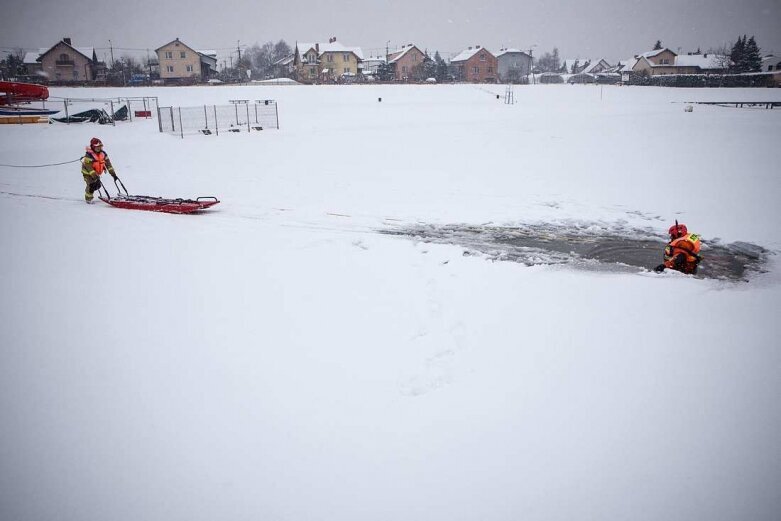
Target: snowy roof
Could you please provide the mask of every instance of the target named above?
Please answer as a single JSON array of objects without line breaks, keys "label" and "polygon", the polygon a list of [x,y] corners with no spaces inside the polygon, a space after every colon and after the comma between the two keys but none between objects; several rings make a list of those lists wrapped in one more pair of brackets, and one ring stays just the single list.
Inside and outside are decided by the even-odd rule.
[{"label": "snowy roof", "polygon": [[94,47],[76,47],[62,40],[49,48],[39,48],[37,54],[35,51],[26,53],[24,59],[24,64],[35,64],[39,58],[51,51],[55,47],[60,44],[63,44],[73,49],[90,60],[92,59],[95,52]]},{"label": "snowy roof", "polygon": [[583,67],[587,63],[593,61],[588,58],[578,58],[576,59],[567,59],[563,60],[563,64],[567,67],[567,71],[571,71],[573,66],[577,61],[579,67]]},{"label": "snowy roof", "polygon": [[38,51],[27,52],[24,57],[23,64],[34,64],[38,63],[37,59],[49,49],[47,48],[39,48]]},{"label": "snowy roof", "polygon": [[590,62],[589,65],[581,72],[588,73],[594,73],[596,68],[601,65],[604,68],[610,68],[610,64],[604,59],[595,60]]},{"label": "snowy roof", "polygon": [[397,51],[396,53],[391,53],[389,61],[389,63],[394,63],[404,56],[407,52],[414,48],[416,48],[416,46],[412,45],[404,47],[401,51]]},{"label": "snowy roof", "polygon": [[528,56],[527,52],[512,48],[507,48],[509,49],[502,49],[497,53],[497,57],[501,56],[505,54],[514,53],[520,53]]},{"label": "snowy roof", "polygon": [[324,43],[307,43],[299,42],[297,45],[299,52],[302,56],[310,50],[315,50],[319,48],[319,56],[326,52],[353,52],[362,62],[363,58],[362,48],[358,47],[348,47],[338,42]]},{"label": "snowy roof", "polygon": [[667,51],[672,52],[673,54],[677,54],[667,48],[661,48],[663,49],[659,49],[650,51],[636,55],[639,59],[639,57],[644,57],[648,58],[656,56],[661,53],[665,51]]},{"label": "snowy roof", "polygon": [[696,55],[677,55],[675,62],[675,66],[694,66],[699,67],[702,69],[720,69],[725,68],[725,65],[729,63],[728,57],[722,55],[712,54],[700,54]]},{"label": "snowy roof", "polygon": [[468,60],[476,54],[481,51],[486,51],[490,53],[487,48],[481,47],[473,47],[465,50],[460,53],[455,57],[451,59],[451,62],[464,61]]},{"label": "snowy roof", "polygon": [[362,51],[360,47],[349,47],[342,44],[338,42],[328,43],[320,44],[320,54],[328,52],[352,52],[357,56],[359,60],[363,60],[363,55]]},{"label": "snowy roof", "polygon": [[213,57],[217,58],[217,52],[214,50],[196,50],[198,53],[206,56]]}]

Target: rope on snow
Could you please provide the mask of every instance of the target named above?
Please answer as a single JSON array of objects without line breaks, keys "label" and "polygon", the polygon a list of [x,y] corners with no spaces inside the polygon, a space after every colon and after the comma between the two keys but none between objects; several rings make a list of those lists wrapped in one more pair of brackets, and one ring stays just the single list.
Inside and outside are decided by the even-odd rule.
[{"label": "rope on snow", "polygon": [[50,164],[34,165],[20,165],[0,164],[0,167],[19,168],[39,168],[53,166],[57,166],[81,161],[81,158],[77,158],[79,159],[63,162]]}]

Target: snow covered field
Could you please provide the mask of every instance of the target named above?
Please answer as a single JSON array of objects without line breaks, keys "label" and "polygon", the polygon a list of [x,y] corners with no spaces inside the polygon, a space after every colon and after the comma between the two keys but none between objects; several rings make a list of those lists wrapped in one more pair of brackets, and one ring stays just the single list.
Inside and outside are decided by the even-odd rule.
[{"label": "snow covered field", "polygon": [[[201,215],[177,216],[84,205],[79,164],[33,169],[0,168],[0,519],[17,520],[572,520],[773,520],[781,510],[781,326],[781,271],[776,253],[781,249],[780,111],[702,106],[687,114],[681,101],[781,100],[781,90],[537,86],[515,88],[516,105],[503,104],[504,86],[217,87],[137,89],[50,89],[53,96],[157,95],[161,105],[227,104],[229,99],[277,99],[281,130],[180,138],[158,133],[154,119],[115,125],[0,125],[0,164],[45,164],[77,159],[92,136],[100,137],[130,193],[175,197],[218,196],[222,204]],[[742,283],[651,272],[497,262],[459,247],[378,233],[406,226],[461,224],[495,226],[546,225],[660,237],[676,217],[712,243],[750,242],[772,252],[761,272]]]}]

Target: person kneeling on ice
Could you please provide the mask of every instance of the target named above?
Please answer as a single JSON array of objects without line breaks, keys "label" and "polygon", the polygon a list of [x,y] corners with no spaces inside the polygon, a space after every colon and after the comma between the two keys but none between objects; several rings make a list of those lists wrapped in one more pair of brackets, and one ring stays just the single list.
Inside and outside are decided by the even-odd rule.
[{"label": "person kneeling on ice", "polygon": [[661,272],[666,268],[673,269],[688,274],[695,274],[702,258],[699,254],[701,247],[700,235],[689,233],[685,224],[678,224],[676,219],[675,225],[669,228],[670,241],[665,248],[664,257],[664,263],[656,267],[654,271]]},{"label": "person kneeling on ice", "polygon": [[94,196],[94,192],[99,190],[101,186],[100,175],[107,170],[112,177],[116,180],[117,176],[112,164],[108,157],[107,153],[103,149],[103,145],[100,139],[96,138],[92,138],[90,142],[90,146],[86,147],[86,153],[82,161],[82,165],[81,172],[86,183],[85,196],[86,203],[92,203]]}]

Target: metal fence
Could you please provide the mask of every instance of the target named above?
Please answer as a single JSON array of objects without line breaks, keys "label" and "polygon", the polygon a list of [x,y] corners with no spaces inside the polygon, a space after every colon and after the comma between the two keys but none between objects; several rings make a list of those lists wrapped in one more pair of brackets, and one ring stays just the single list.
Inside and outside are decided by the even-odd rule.
[{"label": "metal fence", "polygon": [[[43,108],[58,109],[62,107],[61,111],[51,118],[56,121],[64,123],[78,123],[85,119],[81,115],[87,112],[99,111],[105,114],[106,118],[102,118],[97,122],[113,124],[117,121],[133,121],[137,119],[151,119],[158,110],[158,97],[128,97],[106,98],[65,98],[51,97],[43,104]],[[95,120],[88,117],[89,122]]]},{"label": "metal fence", "polygon": [[273,100],[231,100],[231,105],[207,105],[192,107],[158,107],[159,132],[170,133],[182,137],[199,133],[207,135],[218,135],[222,132],[249,132],[272,128],[279,129],[279,121],[277,103]]}]

